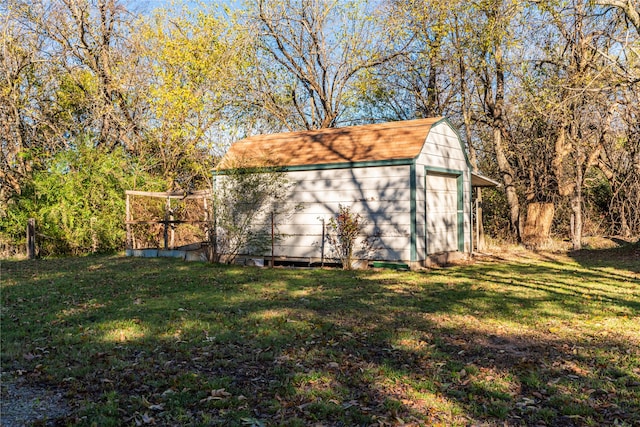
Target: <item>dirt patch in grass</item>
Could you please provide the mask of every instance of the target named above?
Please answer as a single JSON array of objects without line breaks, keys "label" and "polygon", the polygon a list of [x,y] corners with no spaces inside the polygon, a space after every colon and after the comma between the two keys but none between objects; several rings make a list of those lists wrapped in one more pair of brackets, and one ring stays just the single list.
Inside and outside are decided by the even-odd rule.
[{"label": "dirt patch in grass", "polygon": [[3,374],[0,389],[0,411],[1,417],[0,426],[5,427],[20,427],[28,425],[56,425],[57,421],[63,420],[71,415],[71,409],[66,400],[62,391],[58,391],[31,384],[26,384],[22,379]]}]

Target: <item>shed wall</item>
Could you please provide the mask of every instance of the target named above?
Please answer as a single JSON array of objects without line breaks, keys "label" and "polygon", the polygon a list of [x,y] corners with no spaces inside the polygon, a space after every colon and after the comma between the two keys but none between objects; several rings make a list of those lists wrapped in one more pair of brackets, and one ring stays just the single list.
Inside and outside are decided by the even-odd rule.
[{"label": "shed wall", "polygon": [[[448,175],[453,178],[461,175],[462,209],[460,223],[454,225],[461,228],[463,252],[470,252],[471,244],[471,217],[470,170],[466,156],[457,133],[451,127],[448,123],[443,121],[433,126],[427,137],[422,151],[416,161],[417,186],[416,191],[416,244],[417,260],[423,260],[434,253],[429,251],[438,250],[442,247],[441,243],[430,245],[428,240],[427,224],[430,220],[429,215],[429,209],[434,209],[441,212],[447,209],[442,204],[445,200],[438,200],[436,195],[429,196],[426,186],[426,177],[429,172]],[[447,230],[448,235],[452,230]]]},{"label": "shed wall", "polygon": [[[408,260],[410,256],[410,247],[411,219],[409,210],[411,194],[409,183],[409,165],[394,166],[375,166],[335,169],[323,169],[287,172],[287,178],[296,184],[288,196],[289,203],[298,205],[299,210],[284,219],[280,217],[279,234],[286,236],[275,246],[275,256],[281,256],[308,258],[320,258],[322,254],[322,218],[327,225],[330,218],[335,217],[340,204],[349,206],[354,213],[358,213],[367,221],[363,235],[370,236],[377,234],[381,237],[373,244],[373,251],[367,255],[367,259],[396,260]],[[325,245],[325,257],[330,257],[330,247]]]}]

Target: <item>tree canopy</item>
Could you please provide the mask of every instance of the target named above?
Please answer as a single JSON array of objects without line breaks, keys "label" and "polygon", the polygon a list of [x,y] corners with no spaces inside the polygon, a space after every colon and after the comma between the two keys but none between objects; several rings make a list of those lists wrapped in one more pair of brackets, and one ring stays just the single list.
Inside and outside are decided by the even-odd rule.
[{"label": "tree canopy", "polygon": [[[527,204],[541,202],[556,205],[555,233],[569,237],[578,249],[584,234],[640,235],[640,7],[632,2],[608,0],[463,1],[399,0],[330,2],[315,0],[250,0],[232,7],[191,2],[149,10],[136,9],[135,3],[115,0],[7,0],[0,8],[0,242],[6,247],[19,245],[26,210],[53,227],[51,216],[67,196],[85,201],[72,215],[90,234],[66,238],[58,252],[120,248],[119,225],[91,209],[88,194],[98,191],[115,200],[124,186],[190,190],[206,186],[215,160],[234,139],[258,133],[308,129],[445,115],[461,129],[474,166],[505,184],[485,201],[492,222],[487,229],[519,240]],[[83,179],[77,194],[55,186]],[[120,170],[115,176],[95,161]],[[55,191],[65,197],[42,196]]]}]

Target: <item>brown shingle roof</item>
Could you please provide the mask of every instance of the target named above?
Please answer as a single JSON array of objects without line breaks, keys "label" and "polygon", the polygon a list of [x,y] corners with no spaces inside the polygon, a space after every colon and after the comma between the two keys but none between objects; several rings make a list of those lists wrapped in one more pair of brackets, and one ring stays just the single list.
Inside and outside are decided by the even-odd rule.
[{"label": "brown shingle roof", "polygon": [[272,165],[281,166],[294,166],[403,159],[415,158],[420,152],[431,127],[443,118],[432,118],[337,128],[253,136],[237,142],[232,145],[220,165],[222,169],[239,163],[245,167],[256,167]]}]

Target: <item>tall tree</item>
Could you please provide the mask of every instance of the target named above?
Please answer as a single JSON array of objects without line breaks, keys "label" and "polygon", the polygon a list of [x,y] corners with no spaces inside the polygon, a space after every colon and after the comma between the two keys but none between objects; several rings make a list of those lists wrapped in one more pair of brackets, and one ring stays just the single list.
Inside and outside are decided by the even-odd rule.
[{"label": "tall tree", "polygon": [[413,1],[405,0],[391,1],[385,16],[385,29],[394,35],[398,55],[390,60],[371,70],[366,77],[360,80],[359,85],[363,98],[360,107],[374,120],[403,120],[452,114],[455,98],[455,85],[452,77],[451,62],[447,56],[450,52],[448,44],[452,33],[451,18],[456,8],[456,2],[438,2],[430,0]]},{"label": "tall tree", "polygon": [[251,3],[249,24],[256,34],[256,65],[251,86],[253,102],[278,120],[280,126],[289,129],[311,129],[337,126],[341,116],[348,119],[347,108],[355,102],[352,86],[358,76],[398,55],[387,38],[387,34],[380,30],[376,8],[366,3],[353,1],[341,2],[276,0],[272,1],[258,0]]},{"label": "tall tree", "polygon": [[[129,96],[136,84],[136,72],[137,58],[129,43],[129,35],[134,32],[133,25],[135,18],[118,0],[56,0],[52,2],[43,2],[39,8],[33,8],[29,18],[39,27],[39,31],[45,32],[51,42],[50,49],[57,57],[57,62],[67,73],[77,86],[89,98],[91,111],[85,118],[83,125],[96,134],[100,145],[108,146],[123,145],[130,151],[134,151],[142,135],[138,120],[139,106],[133,103],[134,97]],[[38,15],[37,9],[48,9],[49,13]],[[91,81],[87,83],[85,70],[91,77]]]},{"label": "tall tree", "polygon": [[518,15],[519,3],[512,0],[485,0],[476,5],[480,14],[483,18],[477,27],[476,38],[476,47],[477,63],[473,65],[474,70],[478,77],[479,92],[484,116],[482,120],[490,127],[492,136],[492,143],[498,167],[504,186],[507,202],[509,206],[511,230],[518,240],[521,241],[522,226],[520,200],[518,195],[516,171],[508,156],[510,135],[507,124],[507,100],[508,46],[515,38],[514,17]]},{"label": "tall tree", "polygon": [[2,77],[1,105],[2,147],[1,197],[3,202],[16,195],[20,196],[22,184],[28,181],[35,170],[46,167],[47,160],[61,150],[72,149],[78,136],[96,135],[95,143],[110,149],[121,144],[133,152],[140,135],[136,104],[132,100],[136,63],[127,44],[127,36],[131,33],[132,15],[121,5],[114,1],[63,0],[39,1],[10,0],[2,6],[2,62],[0,70]]},{"label": "tall tree", "polygon": [[43,71],[45,63],[40,53],[45,42],[43,38],[17,19],[21,12],[19,4],[8,3],[0,8],[2,21],[0,37],[0,203],[5,204],[11,195],[21,193],[22,182],[30,176],[33,166],[26,149],[36,149],[39,144],[37,136],[40,122],[35,107],[42,99],[46,98],[45,89],[48,85],[42,80],[48,76]]},{"label": "tall tree", "polygon": [[239,32],[234,32],[225,18],[220,16],[215,8],[205,6],[196,10],[184,6],[173,10],[157,10],[150,19],[141,26],[141,39],[140,60],[148,69],[144,100],[149,107],[145,116],[146,122],[145,146],[143,151],[156,165],[155,170],[165,178],[168,186],[189,189],[195,186],[209,174],[213,167],[214,153],[219,150],[215,136],[220,120],[229,117],[228,110],[235,102],[233,95],[239,83],[238,78],[246,62],[243,36]]},{"label": "tall tree", "polygon": [[607,13],[594,8],[588,0],[574,0],[568,3],[551,1],[538,3],[545,39],[540,41],[540,52],[544,54],[536,60],[537,65],[530,75],[528,92],[532,95],[527,100],[536,111],[530,111],[538,120],[539,140],[547,142],[546,153],[552,153],[549,170],[555,178],[555,188],[559,195],[568,198],[571,212],[570,232],[574,249],[581,249],[584,220],[585,186],[592,170],[602,156],[605,144],[612,139],[616,117],[618,92],[626,90],[620,83],[611,85],[616,79],[616,61],[610,59],[620,48],[607,35],[606,28],[610,28]]}]

